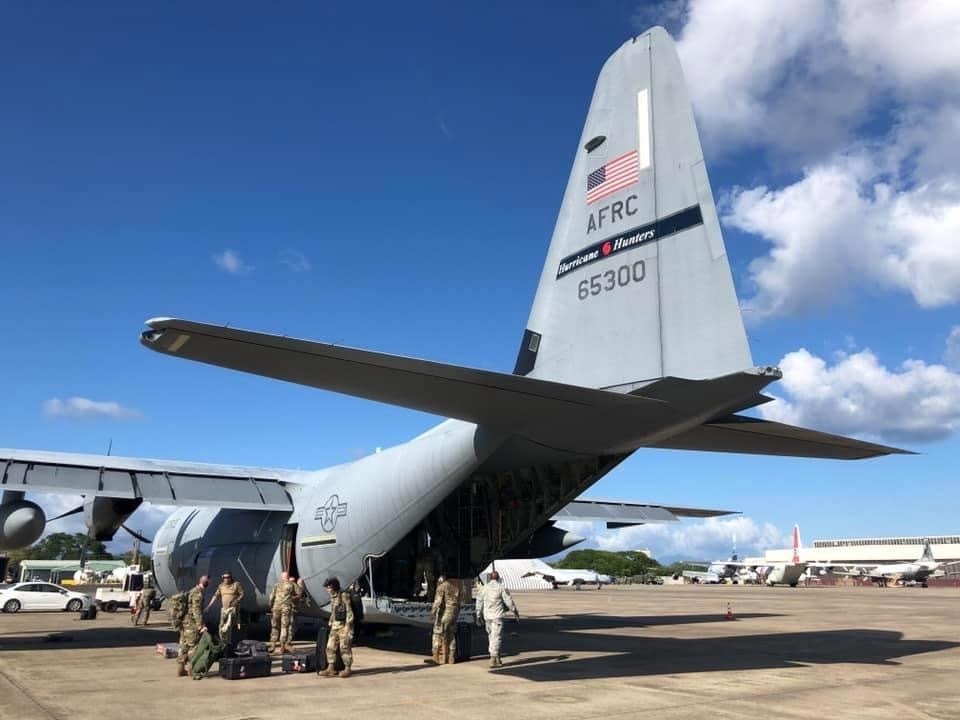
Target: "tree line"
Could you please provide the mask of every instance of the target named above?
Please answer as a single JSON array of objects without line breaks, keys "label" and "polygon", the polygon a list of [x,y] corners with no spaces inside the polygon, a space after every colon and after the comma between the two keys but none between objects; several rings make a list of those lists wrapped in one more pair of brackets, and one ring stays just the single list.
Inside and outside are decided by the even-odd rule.
[{"label": "tree line", "polygon": [[693,567],[679,562],[668,565],[663,565],[655,559],[642,552],[634,551],[608,551],[592,549],[571,550],[562,560],[552,563],[554,567],[561,569],[586,569],[613,577],[629,577],[647,575],[674,575]]}]

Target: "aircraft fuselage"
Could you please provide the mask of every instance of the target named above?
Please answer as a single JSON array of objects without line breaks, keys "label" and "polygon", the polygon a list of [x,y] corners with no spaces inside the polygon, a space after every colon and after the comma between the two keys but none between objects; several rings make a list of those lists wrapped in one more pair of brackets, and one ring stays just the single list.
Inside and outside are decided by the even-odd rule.
[{"label": "aircraft fuselage", "polygon": [[247,587],[242,609],[252,612],[266,612],[269,593],[284,569],[304,579],[306,592],[313,602],[305,604],[304,614],[317,614],[328,599],[322,582],[334,575],[346,586],[365,573],[368,559],[384,556],[470,475],[498,444],[472,424],[450,420],[408,443],[379,452],[352,463],[309,473],[287,485],[296,508],[291,512],[270,512],[208,508],[181,508],[174,512],[159,530],[153,542],[154,569],[159,587],[167,597],[193,585],[201,575],[210,575],[212,583],[227,569]]}]

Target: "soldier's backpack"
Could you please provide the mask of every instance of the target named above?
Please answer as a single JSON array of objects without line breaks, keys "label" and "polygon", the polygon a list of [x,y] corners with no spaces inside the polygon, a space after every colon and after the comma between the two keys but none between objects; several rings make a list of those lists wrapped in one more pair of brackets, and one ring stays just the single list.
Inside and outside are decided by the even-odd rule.
[{"label": "soldier's backpack", "polygon": [[184,591],[175,594],[170,598],[169,609],[169,620],[173,628],[177,630],[181,630],[188,611],[188,592]]},{"label": "soldier's backpack", "polygon": [[358,592],[348,589],[347,592],[349,600],[354,616],[355,626],[359,624],[364,618],[364,610],[362,596]]}]

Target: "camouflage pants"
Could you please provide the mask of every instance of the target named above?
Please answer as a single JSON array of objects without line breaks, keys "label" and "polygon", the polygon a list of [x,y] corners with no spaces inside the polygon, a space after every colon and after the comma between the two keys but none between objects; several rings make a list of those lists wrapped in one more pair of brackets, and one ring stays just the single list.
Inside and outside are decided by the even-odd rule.
[{"label": "camouflage pants", "polygon": [[500,652],[503,623],[502,619],[498,618],[496,619],[486,620],[485,627],[488,637],[488,652],[491,657],[499,656]]},{"label": "camouflage pants", "polygon": [[352,665],[352,628],[345,626],[340,627],[331,627],[326,649],[326,654],[328,665],[331,669],[334,666],[338,647],[345,667],[349,669]]},{"label": "camouflage pants", "polygon": [[177,657],[177,663],[183,665],[189,663],[189,654],[197,645],[199,641],[199,628],[191,622],[187,621],[181,628],[179,638],[179,649]]},{"label": "camouflage pants", "polygon": [[145,626],[149,620],[151,611],[150,602],[141,602],[141,603],[136,613],[133,617],[133,624],[138,625],[142,616],[143,618]]},{"label": "camouflage pants", "polygon": [[271,634],[270,641],[272,645],[280,644],[284,645],[292,642],[294,634],[293,625],[296,613],[292,607],[281,607],[273,608],[271,612]]},{"label": "camouflage pants", "polygon": [[220,619],[218,631],[221,642],[228,643],[233,630],[237,625],[237,607],[228,607],[226,608],[221,608]]},{"label": "camouflage pants", "polygon": [[460,611],[445,612],[442,616],[438,617],[433,630],[433,655],[441,662],[453,663],[456,655],[456,629]]}]

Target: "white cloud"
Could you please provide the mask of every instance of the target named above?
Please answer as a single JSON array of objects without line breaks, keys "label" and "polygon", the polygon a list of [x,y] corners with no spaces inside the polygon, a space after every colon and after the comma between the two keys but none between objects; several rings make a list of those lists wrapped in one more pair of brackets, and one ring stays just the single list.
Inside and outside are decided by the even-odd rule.
[{"label": "white cloud", "polygon": [[306,272],[311,270],[312,266],[308,258],[301,252],[294,250],[285,250],[281,257],[281,263],[287,266],[292,272]]},{"label": "white cloud", "polygon": [[142,417],[142,413],[135,409],[125,407],[114,401],[96,401],[81,397],[72,397],[65,400],[58,398],[52,398],[44,402],[44,412],[46,416],[53,418],[86,419],[106,418],[117,420],[127,420],[138,419]]},{"label": "white cloud", "polygon": [[718,152],[729,152],[742,145],[762,145],[811,157],[824,150],[831,152],[867,120],[870,110],[879,103],[940,99],[960,94],[960,3],[922,0],[911,2],[840,0],[798,0],[788,3],[759,3],[740,0],[692,0],[687,8],[687,21],[678,39],[678,49],[707,144]]},{"label": "white cloud", "polygon": [[[726,205],[725,222],[769,241],[771,250],[749,266],[755,295],[745,303],[754,318],[798,312],[834,301],[842,291],[871,289],[905,291],[923,308],[939,307],[960,301],[960,161],[960,3],[920,0],[911,2],[842,0],[800,0],[784,3],[733,0],[690,0],[677,45],[707,151],[719,156],[754,146],[774,153],[780,172],[803,168],[799,179],[783,187],[759,186],[735,189]],[[799,167],[783,160],[800,159]]]},{"label": "white cloud", "polygon": [[557,524],[589,539],[584,544],[611,551],[649,549],[654,558],[664,563],[669,563],[677,560],[706,561],[725,559],[730,556],[735,537],[738,554],[742,557],[762,554],[764,550],[789,546],[788,538],[771,523],[759,523],[748,517],[738,516],[723,518],[710,518],[702,521],[647,525],[611,530],[589,523],[559,523]]},{"label": "white cloud", "polygon": [[253,270],[253,266],[246,264],[237,253],[229,248],[221,253],[216,254],[212,257],[216,265],[225,271],[232,274],[243,274]]},{"label": "white cloud", "polygon": [[960,375],[940,364],[927,364],[919,360],[906,360],[893,372],[881,365],[877,357],[868,349],[852,354],[839,353],[839,360],[833,365],[803,349],[785,355],[780,364],[785,375],[779,386],[787,395],[760,407],[761,414],[767,419],[843,434],[865,434],[896,442],[921,442],[943,439],[960,428]]},{"label": "white cloud", "polygon": [[[744,304],[759,317],[796,313],[809,307],[830,304],[843,290],[884,288],[909,293],[920,307],[935,308],[960,301],[960,183],[960,178],[946,174],[927,178],[900,175],[908,163],[922,157],[896,139],[881,148],[842,154],[806,170],[802,179],[779,190],[761,186],[733,191],[723,222],[760,237],[772,244],[769,254],[753,260],[749,269],[755,292]],[[903,134],[920,132],[917,126],[909,126]],[[888,169],[891,162],[896,162],[893,175]]]},{"label": "white cloud", "polygon": [[954,326],[946,342],[946,348],[943,355],[944,361],[948,366],[954,369],[960,370],[960,326]]}]

